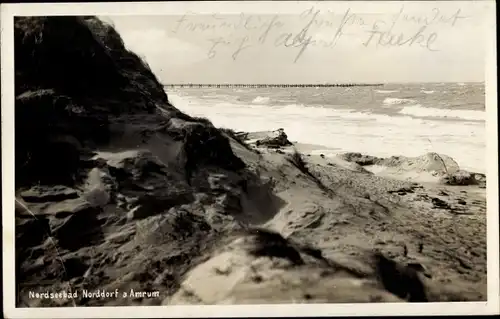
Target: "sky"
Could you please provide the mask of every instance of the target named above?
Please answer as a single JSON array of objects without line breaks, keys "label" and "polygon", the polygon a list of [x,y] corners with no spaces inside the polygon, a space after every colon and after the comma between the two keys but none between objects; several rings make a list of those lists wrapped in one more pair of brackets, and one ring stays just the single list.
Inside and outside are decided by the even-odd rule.
[{"label": "sky", "polygon": [[458,1],[438,2],[354,2],[303,2],[295,6],[295,2],[279,3],[281,7],[259,2],[233,6],[231,10],[215,6],[211,7],[194,5],[171,14],[102,16],[103,20],[112,23],[121,35],[127,47],[145,59],[163,83],[289,83],[346,83],[431,82],[484,82],[486,46],[492,39],[489,33],[495,25],[491,17],[491,7],[481,2]]}]

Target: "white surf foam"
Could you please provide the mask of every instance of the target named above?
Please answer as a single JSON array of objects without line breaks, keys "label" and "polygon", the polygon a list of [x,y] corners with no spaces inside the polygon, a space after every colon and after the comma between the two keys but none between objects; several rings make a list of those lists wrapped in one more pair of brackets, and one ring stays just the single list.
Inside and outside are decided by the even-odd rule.
[{"label": "white surf foam", "polygon": [[270,98],[269,97],[265,97],[257,96],[252,102],[252,103],[257,104],[268,104],[270,100]]},{"label": "white surf foam", "polygon": [[465,120],[469,120],[484,121],[486,113],[484,111],[470,110],[460,110],[442,109],[427,107],[423,107],[417,104],[417,105],[406,106],[398,113],[402,114],[415,116],[420,117],[433,117],[459,119]]},{"label": "white surf foam", "polygon": [[385,157],[396,155],[419,156],[427,152],[438,152],[451,156],[462,166],[484,173],[485,161],[485,128],[483,122],[446,122],[408,116],[393,116],[360,112],[355,110],[337,109],[315,106],[306,106],[293,104],[281,106],[246,104],[236,104],[222,100],[218,103],[190,97],[179,97],[169,93],[169,98],[176,107],[189,115],[207,117],[218,127],[225,127],[240,131],[253,132],[284,128],[290,140],[306,144],[322,145],[333,153],[344,152],[359,152],[376,156]]},{"label": "white surf foam", "polygon": [[398,90],[375,90],[376,93],[385,94],[387,94],[399,92]]},{"label": "white surf foam", "polygon": [[385,98],[383,102],[384,105],[397,105],[413,103],[416,101],[411,99],[397,98]]},{"label": "white surf foam", "polygon": [[421,90],[422,93],[427,94],[432,94],[436,91],[432,90]]}]

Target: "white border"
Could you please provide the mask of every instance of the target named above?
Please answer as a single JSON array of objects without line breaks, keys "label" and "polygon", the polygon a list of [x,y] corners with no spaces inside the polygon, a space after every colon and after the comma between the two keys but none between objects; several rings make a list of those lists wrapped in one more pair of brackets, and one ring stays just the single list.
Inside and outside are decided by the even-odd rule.
[{"label": "white border", "polygon": [[[488,114],[486,123],[487,141],[487,194],[488,198],[487,235],[488,302],[435,303],[417,304],[321,304],[254,305],[133,307],[97,307],[61,308],[15,308],[14,251],[14,123],[14,80],[13,15],[149,15],[184,14],[187,10],[198,13],[233,13],[246,12],[261,13],[272,4],[274,12],[285,13],[296,13],[301,9],[309,8],[313,2],[316,7],[329,7],[334,2],[337,9],[353,5],[351,1],[324,1],[320,2],[300,1],[295,2],[283,1],[261,2],[243,1],[214,2],[94,3],[63,3],[1,4],[1,47],[2,157],[3,248],[4,312],[6,318],[42,318],[141,317],[222,317],[243,316],[247,317],[308,316],[347,316],[432,315],[443,314],[450,315],[495,314],[499,312],[499,256],[498,175],[497,120],[496,18],[494,1],[461,1],[462,7],[478,5],[485,6],[491,13],[490,19],[488,55],[486,61],[486,109]],[[362,9],[368,12],[388,12],[387,7],[399,7],[402,2],[363,1]],[[429,2],[404,1],[405,6],[418,6]],[[434,5],[444,6],[457,1],[432,1]]]}]

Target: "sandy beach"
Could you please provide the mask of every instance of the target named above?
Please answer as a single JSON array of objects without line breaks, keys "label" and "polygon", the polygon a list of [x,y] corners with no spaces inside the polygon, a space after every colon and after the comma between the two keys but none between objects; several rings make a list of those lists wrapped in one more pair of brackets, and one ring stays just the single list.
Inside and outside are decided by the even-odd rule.
[{"label": "sandy beach", "polygon": [[[393,301],[389,297],[369,289],[376,272],[367,260],[370,251],[379,251],[402,264],[418,270],[419,278],[425,283],[428,296],[433,301],[480,299],[486,292],[485,269],[485,239],[473,235],[486,231],[485,189],[477,185],[467,186],[444,185],[428,179],[422,184],[405,177],[372,174],[361,166],[338,158],[328,159],[321,156],[301,156],[307,170],[297,168],[289,159],[293,153],[314,150],[314,145],[295,145],[273,149],[257,148],[261,156],[258,164],[249,162],[266,172],[265,178],[273,180],[277,196],[286,202],[281,210],[264,223],[258,225],[282,234],[289,241],[309,244],[320,250],[323,257],[335,263],[339,263],[354,273],[348,274],[340,272],[331,283],[320,276],[311,283],[302,278],[297,282],[298,291],[290,291],[283,296],[253,295],[251,291],[282,291],[297,274],[275,269],[280,268],[256,259],[248,266],[249,261],[225,252],[195,269],[185,284],[195,293],[204,286],[222,286],[231,279],[229,274],[211,275],[207,282],[200,278],[202,269],[212,264],[214,268],[221,265],[230,272],[252,274],[266,278],[271,282],[262,282],[242,279],[224,289],[225,297],[235,303],[244,303],[250,293],[253,302],[263,302],[271,299],[277,302],[291,302],[291,298],[308,302],[306,295],[310,295],[313,302],[332,302],[336,298],[341,302],[365,302],[370,300]],[[328,288],[336,284],[337,279],[344,289],[342,298]],[[413,175],[430,175],[431,171],[422,168]],[[174,301],[185,300],[177,292]],[[325,269],[314,269],[306,272],[320,273]],[[235,290],[242,294],[236,297],[232,294]],[[252,136],[263,136],[263,131]],[[257,270],[251,269],[255,262]],[[237,259],[233,263],[226,260]]]}]

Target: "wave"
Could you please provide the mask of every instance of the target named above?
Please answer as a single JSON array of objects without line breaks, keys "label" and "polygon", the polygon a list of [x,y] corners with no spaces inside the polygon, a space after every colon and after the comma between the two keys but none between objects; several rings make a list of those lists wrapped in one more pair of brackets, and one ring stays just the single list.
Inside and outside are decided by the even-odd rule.
[{"label": "wave", "polygon": [[[304,106],[300,104],[292,104],[280,106],[261,105],[223,100],[216,102],[202,98],[169,94],[169,98],[178,109],[192,116],[208,117],[216,127],[225,127],[240,131],[252,132],[265,131],[278,128],[284,128],[290,140],[305,144],[321,145],[326,149],[345,152],[359,152],[382,157],[395,155],[418,156],[429,151],[437,151],[448,155],[455,159],[464,167],[473,167],[477,172],[484,169],[484,124],[478,121],[439,121],[435,119],[402,114],[378,114],[367,111],[332,108],[319,105]],[[410,106],[404,112],[416,110]]]},{"label": "wave", "polygon": [[[183,97],[176,95],[170,94],[169,99],[175,106],[191,115],[198,116],[204,116],[205,109],[212,113],[215,108],[219,114],[233,114],[236,116],[256,116],[259,118],[268,118],[275,116],[281,120],[306,118],[315,119],[322,122],[336,121],[340,120],[388,123],[395,121],[421,122],[422,120],[409,116],[396,117],[384,114],[375,114],[369,111],[364,112],[359,110],[349,109],[338,109],[326,107],[319,105],[290,104],[270,106],[262,102],[252,104],[236,103],[229,101],[219,101],[219,103],[214,103],[201,99],[189,97]],[[262,97],[258,97],[260,102],[264,100]],[[259,129],[249,129],[253,131]],[[263,117],[262,114],[268,115]],[[266,127],[262,129],[270,129]]]},{"label": "wave", "polygon": [[420,105],[414,105],[410,106],[406,106],[398,112],[401,114],[420,117],[429,117],[448,118],[452,118],[466,120],[480,121],[484,121],[485,119],[486,112],[482,111],[474,110],[458,110],[442,109],[427,107],[423,107]]},{"label": "wave", "polygon": [[399,92],[399,90],[375,90],[376,93],[386,94]]},{"label": "wave", "polygon": [[424,119],[420,119],[410,116],[393,116],[386,114],[375,114],[368,110],[364,111],[349,109],[338,109],[316,105],[292,104],[271,106],[267,105],[244,104],[236,105],[230,102],[220,102],[213,106],[227,114],[230,113],[241,115],[247,114],[249,116],[267,114],[267,118],[276,117],[277,120],[286,121],[293,119],[297,120],[308,118],[323,123],[338,123],[338,121],[349,123],[361,121],[367,123],[391,124],[397,122],[397,125],[406,123],[409,125],[426,122]]},{"label": "wave", "polygon": [[431,94],[435,92],[434,90],[421,90],[422,93],[427,94]]},{"label": "wave", "polygon": [[252,103],[257,104],[268,104],[270,100],[270,98],[269,97],[265,97],[257,96],[252,102]]},{"label": "wave", "polygon": [[416,101],[411,99],[397,98],[385,98],[383,102],[384,105],[396,105],[413,103]]}]

